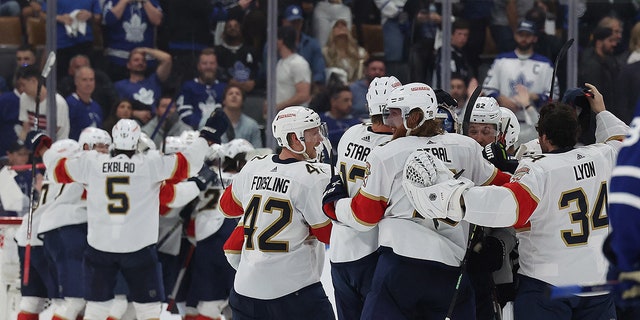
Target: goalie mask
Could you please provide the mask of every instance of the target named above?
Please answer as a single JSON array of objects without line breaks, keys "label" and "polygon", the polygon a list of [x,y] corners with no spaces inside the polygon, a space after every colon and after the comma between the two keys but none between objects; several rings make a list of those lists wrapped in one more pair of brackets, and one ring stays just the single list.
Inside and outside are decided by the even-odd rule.
[{"label": "goalie mask", "polygon": [[504,138],[506,147],[508,149],[513,146],[518,142],[518,137],[520,133],[520,125],[516,116],[512,111],[504,107],[500,107],[501,113],[501,119],[499,128],[500,132],[504,134]]},{"label": "goalie mask", "polygon": [[[306,154],[306,146],[304,143],[304,131],[310,129],[316,128],[321,126],[321,121],[319,115],[314,111],[308,108],[300,106],[291,106],[279,111],[272,124],[272,129],[273,135],[280,147],[286,148],[292,152],[298,154]],[[293,133],[298,140],[302,142],[303,147],[303,151],[295,151],[289,144],[287,137],[289,133]],[[325,135],[323,140],[327,140]]]},{"label": "goalie mask", "polygon": [[445,105],[439,105],[437,115],[436,113],[436,118],[441,119],[443,121],[442,125],[444,130],[449,133],[459,133],[459,124],[457,114],[451,109]]},{"label": "goalie mask", "polygon": [[383,114],[385,108],[387,104],[387,98],[391,91],[396,88],[402,85],[396,77],[392,76],[388,77],[376,77],[370,84],[366,96],[367,104],[369,112],[369,116],[379,115]]},{"label": "goalie mask", "polygon": [[84,148],[85,143],[88,147],[87,151],[88,150],[93,150],[97,147],[104,147],[106,152],[112,143],[111,137],[107,131],[98,128],[92,127],[86,127],[81,133],[79,137],[78,142],[81,148]]},{"label": "goalie mask", "polygon": [[[419,127],[427,120],[435,119],[437,111],[437,100],[434,92],[431,87],[423,83],[416,83],[418,82],[404,85],[393,90],[389,95],[387,102],[387,109],[399,109],[401,114],[403,126],[409,131]],[[407,124],[407,120],[412,109],[420,109],[423,114],[422,120],[413,128],[409,128]],[[386,118],[385,124],[394,126]]]},{"label": "goalie mask", "polygon": [[114,126],[112,130],[114,148],[118,150],[133,151],[137,149],[138,141],[141,135],[141,128],[135,120],[127,119],[121,119]]}]

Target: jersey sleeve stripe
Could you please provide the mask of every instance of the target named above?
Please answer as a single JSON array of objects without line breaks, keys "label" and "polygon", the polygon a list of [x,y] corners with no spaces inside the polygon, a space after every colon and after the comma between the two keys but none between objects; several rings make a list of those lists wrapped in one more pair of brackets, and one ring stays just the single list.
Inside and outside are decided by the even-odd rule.
[{"label": "jersey sleeve stripe", "polygon": [[484,183],[481,185],[492,185],[501,186],[509,182],[512,176],[495,168],[493,175]]},{"label": "jersey sleeve stripe", "polygon": [[622,141],[626,138],[625,137],[624,135],[616,135],[612,136],[608,138],[607,138],[605,142],[612,141]]},{"label": "jersey sleeve stripe", "polygon": [[503,186],[505,187],[512,191],[512,192],[515,197],[518,208],[517,209],[517,219],[514,228],[518,229],[526,226],[531,216],[535,210],[539,201],[530,191],[529,189],[519,183],[508,183]]},{"label": "jersey sleeve stripe", "polygon": [[167,181],[171,183],[177,183],[187,178],[189,174],[189,164],[185,156],[179,152],[175,154],[176,156],[176,163],[173,171],[171,175]]},{"label": "jersey sleeve stripe", "polygon": [[163,205],[167,206],[173,202],[175,198],[175,185],[171,183],[163,183],[160,189],[160,204]]},{"label": "jersey sleeve stripe", "polygon": [[612,172],[611,178],[624,176],[633,178],[640,179],[640,168],[632,166],[616,166]]},{"label": "jersey sleeve stripe", "polygon": [[233,196],[232,188],[233,184],[227,187],[219,201],[220,205],[220,210],[223,215],[227,217],[233,218],[238,217],[243,215],[244,211],[242,207],[241,202]]},{"label": "jersey sleeve stripe", "polygon": [[240,253],[244,242],[244,225],[238,225],[233,231],[229,238],[224,242],[223,249],[225,253]]},{"label": "jersey sleeve stripe", "polygon": [[608,195],[608,201],[610,205],[615,204],[620,204],[629,206],[634,208],[640,210],[640,197],[632,194],[620,192],[613,192]]},{"label": "jersey sleeve stripe", "polygon": [[67,168],[66,163],[67,165],[67,158],[61,158],[55,167],[54,172],[54,178],[56,182],[61,183],[69,183],[73,182],[73,180],[69,174]]},{"label": "jersey sleeve stripe", "polygon": [[361,190],[353,199],[351,203],[351,210],[356,221],[363,225],[371,227],[378,223],[382,219],[387,207],[387,200],[382,197],[377,197],[367,194]]},{"label": "jersey sleeve stripe", "polygon": [[332,228],[332,224],[330,220],[327,220],[328,223],[323,226],[318,228],[310,227],[310,233],[315,236],[318,240],[326,244],[330,244],[330,237]]}]

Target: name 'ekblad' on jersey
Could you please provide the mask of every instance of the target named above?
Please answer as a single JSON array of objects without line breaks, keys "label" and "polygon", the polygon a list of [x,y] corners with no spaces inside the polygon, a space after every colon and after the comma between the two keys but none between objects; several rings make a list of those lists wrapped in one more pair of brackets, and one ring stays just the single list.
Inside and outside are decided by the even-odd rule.
[{"label": "name 'ekblad' on jersey", "polygon": [[105,162],[102,166],[102,172],[105,173],[134,173],[135,171],[135,165],[134,163],[126,162]]}]

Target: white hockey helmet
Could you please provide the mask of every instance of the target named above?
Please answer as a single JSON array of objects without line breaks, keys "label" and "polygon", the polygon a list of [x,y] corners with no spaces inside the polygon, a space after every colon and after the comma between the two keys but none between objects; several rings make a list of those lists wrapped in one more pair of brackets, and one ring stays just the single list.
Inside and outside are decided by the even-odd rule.
[{"label": "white hockey helmet", "polygon": [[164,142],[164,153],[167,154],[174,154],[178,152],[183,152],[186,147],[186,146],[183,142],[180,137],[176,136],[167,136]]},{"label": "white hockey helmet", "polygon": [[379,115],[382,114],[387,104],[387,98],[393,89],[402,86],[400,82],[397,78],[393,76],[387,77],[377,77],[373,79],[370,84],[366,96],[367,103],[369,112],[369,116]]},{"label": "white hockey helmet", "polygon": [[471,114],[470,123],[487,123],[496,125],[496,129],[499,129],[499,124],[501,120],[502,111],[501,113],[500,108],[495,98],[490,97],[478,97],[475,103]]},{"label": "white hockey helmet", "polygon": [[93,127],[86,127],[81,133],[79,137],[78,142],[82,149],[86,143],[88,146],[88,150],[93,150],[95,145],[99,144],[103,144],[107,146],[107,147],[111,145],[112,141],[111,137],[108,132],[99,128]]},{"label": "white hockey helmet", "polygon": [[223,145],[224,156],[230,158],[235,158],[238,154],[245,153],[245,154],[255,149],[251,143],[247,140],[238,138],[231,141]]},{"label": "white hockey helmet", "polygon": [[113,126],[112,132],[114,148],[118,150],[123,150],[132,151],[137,149],[138,144],[141,134],[141,128],[135,120],[129,119],[121,119]]},{"label": "white hockey helmet", "polygon": [[185,146],[191,145],[200,135],[199,131],[193,130],[186,130],[181,133],[180,138]]},{"label": "white hockey helmet", "polygon": [[501,113],[501,122],[499,127],[499,131],[505,134],[505,143],[507,149],[513,146],[517,143],[520,132],[520,125],[516,116],[510,109],[504,107],[500,107]]},{"label": "white hockey helmet", "polygon": [[140,152],[146,152],[150,150],[154,150],[158,149],[154,141],[149,138],[146,133],[142,132],[140,136],[138,141],[137,150]]},{"label": "white hockey helmet", "polygon": [[389,95],[387,101],[387,109],[400,109],[404,126],[407,130],[415,128],[408,128],[406,121],[412,109],[420,109],[423,113],[423,118],[416,128],[422,125],[427,120],[435,119],[437,112],[437,101],[436,96],[432,88],[426,84],[422,83],[414,82],[395,88]]},{"label": "white hockey helmet", "polygon": [[279,146],[286,148],[295,153],[302,154],[306,152],[306,147],[303,143],[303,151],[296,151],[292,149],[287,140],[287,135],[290,133],[294,133],[298,140],[304,141],[304,131],[321,126],[321,121],[319,115],[311,109],[300,106],[291,106],[279,111],[272,124],[272,129],[273,135]]},{"label": "white hockey helmet", "polygon": [[48,151],[44,153],[43,158],[43,163],[51,163],[54,159],[67,158],[71,157],[75,155],[82,150],[81,145],[76,141],[72,139],[62,139],[53,143]]}]

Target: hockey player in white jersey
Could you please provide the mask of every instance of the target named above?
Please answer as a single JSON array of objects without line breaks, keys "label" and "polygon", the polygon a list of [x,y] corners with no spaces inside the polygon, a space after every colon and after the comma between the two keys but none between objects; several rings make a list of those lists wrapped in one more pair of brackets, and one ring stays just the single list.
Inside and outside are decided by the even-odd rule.
[{"label": "hockey player in white jersey", "polygon": [[[44,239],[44,249],[54,264],[54,268],[57,278],[59,297],[65,300],[54,308],[53,320],[74,319],[83,311],[85,306],[83,281],[78,281],[78,275],[82,274],[83,266],[82,261],[84,252],[87,246],[87,214],[86,193],[83,185],[79,183],[60,184],[52,181],[52,172],[48,170],[43,187],[46,193],[51,193],[55,195],[51,205],[43,212],[38,229],[39,238]],[[44,154],[44,162],[50,162],[49,157],[58,157],[62,156],[71,157],[76,156],[81,149],[88,150],[94,150],[106,154],[111,143],[111,137],[107,132],[99,128],[89,127],[81,132],[78,142],[71,140],[61,140],[54,143],[50,151]]]},{"label": "hockey player in white jersey", "polygon": [[[361,314],[365,298],[369,291],[378,257],[377,251],[378,245],[378,231],[377,226],[365,232],[355,230],[339,222],[334,221],[331,236],[331,274],[336,302],[336,307],[339,319],[359,319]],[[363,182],[366,170],[366,159],[373,148],[391,139],[393,128],[383,123],[382,114],[386,104],[386,98],[390,92],[402,84],[394,77],[376,77],[371,83],[366,96],[371,123],[356,125],[350,128],[343,134],[337,147],[337,156],[336,171],[343,182],[350,197],[355,196]]]},{"label": "hockey player in white jersey", "polygon": [[[328,186],[323,199],[326,214],[359,230],[366,231],[377,225],[379,230],[380,255],[374,276],[371,290],[365,301],[362,319],[444,318],[452,298],[459,273],[459,267],[465,252],[469,229],[467,223],[457,224],[442,220],[427,220],[416,214],[400,183],[405,162],[410,154],[419,149],[439,157],[454,172],[465,171],[461,174],[480,184],[490,183],[501,184],[508,181],[508,175],[500,172],[481,156],[481,148],[473,139],[454,133],[443,133],[441,121],[436,119],[437,107],[436,96],[428,85],[421,83],[410,83],[392,91],[387,100],[388,117],[387,122],[395,128],[393,139],[388,143],[373,149],[367,158],[367,170],[362,187],[353,199],[349,199],[339,181],[334,181]],[[461,319],[470,319],[474,317],[473,294],[467,279],[461,285],[461,294],[454,310],[454,317]],[[344,198],[337,201],[335,193],[344,193]],[[331,202],[335,202],[335,212],[331,210]]]},{"label": "hockey player in white jersey", "polygon": [[523,159],[510,182],[501,187],[472,187],[454,180],[424,188],[414,199],[417,211],[431,218],[447,218],[457,221],[463,220],[480,225],[500,227],[512,225],[523,232],[518,233],[520,254],[519,285],[514,307],[515,319],[612,319],[616,317],[613,301],[609,294],[598,294],[551,300],[545,293],[548,286],[581,285],[604,282],[607,270],[607,263],[601,251],[602,244],[609,231],[607,213],[607,184],[623,137],[629,129],[626,125],[605,109],[602,96],[593,85],[586,84],[595,97],[588,99],[592,109],[597,115],[597,144],[575,148],[578,126],[577,117],[571,107],[561,103],[550,103],[542,107],[538,124],[539,139],[543,154],[532,158]]},{"label": "hockey player in white jersey", "polygon": [[[33,213],[32,227],[31,248],[29,282],[21,286],[20,312],[18,314],[18,320],[37,320],[44,307],[46,298],[55,299],[56,308],[61,307],[59,297],[58,282],[54,262],[49,259],[45,250],[43,241],[35,236],[39,231],[39,227],[42,216],[49,208],[53,207],[57,197],[61,195],[65,185],[51,182],[50,176],[51,172],[47,171],[43,183],[37,207]],[[80,147],[76,141],[69,139],[63,139],[52,145],[49,154],[55,153],[61,156],[71,156],[80,151]],[[22,224],[16,233],[15,239],[18,244],[22,279],[24,276],[24,270],[25,248],[27,244],[27,219],[23,219]],[[34,131],[27,135],[27,144],[39,156],[42,151],[30,142],[38,133]],[[65,192],[65,197],[61,201],[69,201],[68,195],[75,192]],[[78,199],[82,193],[80,184],[80,191]],[[85,305],[81,302],[80,309]],[[81,289],[83,282],[79,282]]]},{"label": "hockey player in white jersey", "polygon": [[331,178],[329,165],[315,162],[324,137],[321,133],[321,121],[317,113],[305,107],[293,106],[279,111],[273,122],[273,134],[282,149],[279,154],[256,157],[249,161],[225,191],[220,201],[220,208],[225,215],[234,218],[243,216],[244,224],[235,229],[230,240],[236,243],[243,243],[240,260],[229,301],[235,319],[335,319],[333,310],[320,281],[324,257],[324,247],[320,242],[329,243],[332,223],[321,211],[321,198],[324,188]]},{"label": "hockey player in white jersey", "polygon": [[[113,127],[114,147],[113,155],[106,155],[91,151],[84,153],[75,159],[64,158],[47,164],[53,175],[54,180],[62,183],[79,182],[86,185],[88,206],[88,246],[84,256],[85,292],[87,303],[85,319],[101,319],[108,308],[107,301],[113,297],[116,273],[120,271],[125,276],[136,311],[138,320],[158,318],[164,294],[155,245],[158,239],[158,215],[160,186],[163,181],[178,182],[196,173],[202,165],[207,147],[213,136],[222,135],[215,127],[221,121],[221,117],[214,114],[207,120],[207,124],[201,131],[201,138],[197,139],[192,146],[183,153],[164,156],[153,150],[143,154],[136,152],[141,130],[134,120],[122,119]],[[34,145],[40,144],[35,140]]]},{"label": "hockey player in white jersey", "polygon": [[225,309],[228,304],[228,298],[234,283],[235,270],[227,261],[222,247],[238,223],[237,219],[226,219],[219,209],[219,200],[225,186],[230,185],[232,180],[244,163],[246,154],[255,148],[245,139],[235,139],[221,146],[220,152],[222,172],[220,178],[212,185],[200,193],[195,212],[195,237],[197,242],[192,263],[192,273],[189,297],[197,301],[197,320],[220,320],[224,309],[225,318],[231,318],[230,309]]}]

